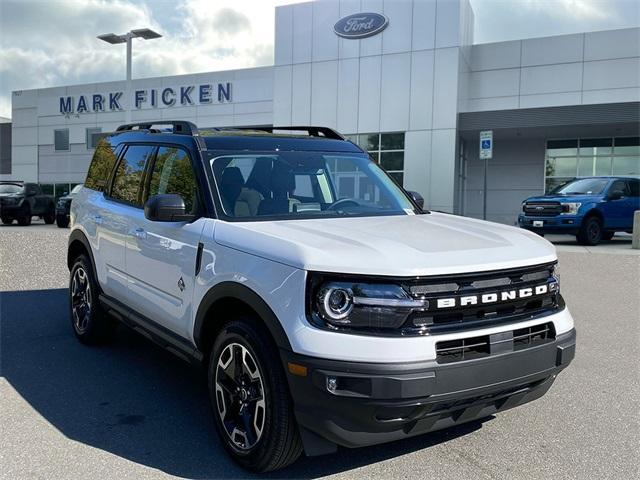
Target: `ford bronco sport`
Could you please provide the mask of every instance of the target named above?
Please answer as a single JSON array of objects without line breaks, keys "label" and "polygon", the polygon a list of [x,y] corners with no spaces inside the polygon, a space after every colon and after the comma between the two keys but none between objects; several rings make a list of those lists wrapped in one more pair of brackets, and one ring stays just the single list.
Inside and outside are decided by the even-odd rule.
[{"label": "ford bronco sport", "polygon": [[541,397],[575,355],[575,332],[572,317],[560,294],[555,251],[549,242],[526,230],[425,210],[360,149],[334,131],[323,127],[294,127],[200,132],[190,122],[160,122],[170,126],[169,132],[154,124],[125,124],[98,145],[84,185],[72,203],[68,254],[70,313],[75,336],[90,345],[109,339],[119,320],[186,360],[205,365],[215,425],[226,451],[243,466],[259,472],[283,468],[303,453],[314,455],[405,438],[490,416]]}]

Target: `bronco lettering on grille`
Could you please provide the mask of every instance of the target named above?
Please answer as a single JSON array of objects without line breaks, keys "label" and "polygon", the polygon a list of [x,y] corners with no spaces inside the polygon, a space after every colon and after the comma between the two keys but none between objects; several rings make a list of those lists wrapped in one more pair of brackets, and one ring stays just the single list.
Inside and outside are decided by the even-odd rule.
[{"label": "bronco lettering on grille", "polygon": [[500,302],[505,302],[518,299],[542,295],[554,290],[553,284],[544,284],[533,287],[529,287],[498,292],[487,293],[479,295],[471,295],[442,298],[437,299],[436,308],[440,309],[476,305],[490,304]]}]

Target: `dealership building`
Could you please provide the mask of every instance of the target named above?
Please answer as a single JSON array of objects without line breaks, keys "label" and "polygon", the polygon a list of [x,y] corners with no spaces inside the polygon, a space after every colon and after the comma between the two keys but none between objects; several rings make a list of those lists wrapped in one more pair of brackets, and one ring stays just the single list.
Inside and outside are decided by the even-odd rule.
[{"label": "dealership building", "polygon": [[[12,92],[11,158],[2,169],[0,178],[39,182],[45,191],[58,195],[84,179],[96,142],[131,116],[131,121],[190,120],[202,128],[305,125],[331,126],[362,146],[409,190],[421,192],[429,208],[482,218],[485,201],[487,219],[514,225],[523,198],[543,192],[574,176],[622,174],[640,174],[640,29],[632,28],[483,44],[473,44],[474,13],[466,0],[320,0],[275,8],[274,66],[134,80],[128,92],[125,80]],[[492,158],[486,161],[480,159],[479,137],[481,131],[493,131]],[[358,193],[357,177],[343,176],[341,191]]]}]

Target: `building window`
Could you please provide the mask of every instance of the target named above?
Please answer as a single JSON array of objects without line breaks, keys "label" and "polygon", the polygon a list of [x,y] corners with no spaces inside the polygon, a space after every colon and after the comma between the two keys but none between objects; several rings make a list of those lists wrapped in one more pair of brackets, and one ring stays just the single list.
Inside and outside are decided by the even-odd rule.
[{"label": "building window", "polygon": [[574,178],[590,176],[629,175],[640,175],[640,137],[617,137],[615,138],[601,138],[558,140],[551,140],[547,141],[545,157],[545,191],[548,192]]},{"label": "building window", "polygon": [[377,133],[353,135],[347,135],[346,137],[368,152],[374,160],[380,165],[401,185],[403,185],[404,159],[404,132],[399,132],[395,133]]},{"label": "building window", "polygon": [[69,151],[69,129],[55,129],[54,132],[54,151]]},{"label": "building window", "polygon": [[97,144],[102,137],[103,139],[102,129],[99,127],[93,127],[89,128],[86,128],[85,133],[86,131],[86,149],[95,149]]},{"label": "building window", "polygon": [[54,194],[54,185],[52,184],[40,184],[41,189],[43,193],[44,194],[53,196]]}]

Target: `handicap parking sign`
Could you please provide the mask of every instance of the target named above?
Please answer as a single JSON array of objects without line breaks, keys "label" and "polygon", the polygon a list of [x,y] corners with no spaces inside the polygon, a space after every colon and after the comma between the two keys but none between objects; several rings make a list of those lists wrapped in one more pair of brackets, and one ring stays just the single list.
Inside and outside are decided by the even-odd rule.
[{"label": "handicap parking sign", "polygon": [[491,159],[492,157],[493,131],[480,131],[480,159]]}]

